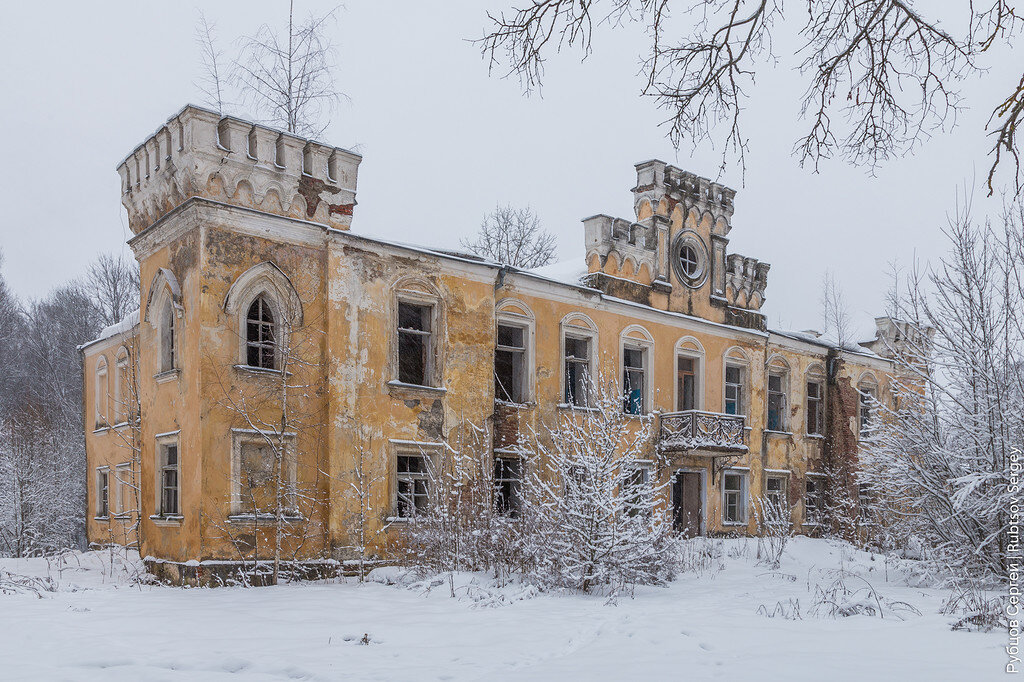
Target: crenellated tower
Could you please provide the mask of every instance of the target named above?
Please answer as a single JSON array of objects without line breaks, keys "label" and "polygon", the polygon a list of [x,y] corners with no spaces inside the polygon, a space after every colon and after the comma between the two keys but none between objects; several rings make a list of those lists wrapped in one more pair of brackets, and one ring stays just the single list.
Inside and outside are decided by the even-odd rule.
[{"label": "crenellated tower", "polygon": [[172,117],[122,161],[117,168],[122,183],[122,202],[128,212],[129,225],[133,232],[139,233],[191,197],[200,197],[280,215],[317,222],[338,229],[349,230],[355,204],[357,173],[361,156],[348,150],[327,145],[275,129],[188,105]]}]

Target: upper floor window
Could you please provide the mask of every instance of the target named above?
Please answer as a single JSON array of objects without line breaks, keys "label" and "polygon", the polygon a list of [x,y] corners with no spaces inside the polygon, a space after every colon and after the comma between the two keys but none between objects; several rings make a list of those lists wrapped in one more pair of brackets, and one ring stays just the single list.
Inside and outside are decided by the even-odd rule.
[{"label": "upper floor window", "polygon": [[723,407],[724,413],[732,415],[747,415],[747,387],[749,362],[745,353],[737,347],[726,351],[724,367],[724,384]]},{"label": "upper floor window", "polygon": [[94,402],[95,404],[95,422],[96,428],[108,425],[108,395],[109,391],[108,374],[108,367],[107,362],[104,356],[100,356],[97,362],[95,373]]},{"label": "upper floor window", "polygon": [[825,383],[823,377],[817,372],[811,369],[808,373],[806,384],[806,431],[808,435],[824,435],[824,409]]},{"label": "upper floor window", "polygon": [[624,347],[623,352],[623,410],[628,414],[640,415],[646,412],[645,398],[647,379],[646,375],[647,369],[646,349],[639,347]]},{"label": "upper floor window", "polygon": [[878,392],[877,385],[867,380],[863,380],[858,386],[859,398],[859,423],[860,437],[864,438],[868,435],[872,425],[873,408],[876,401]]},{"label": "upper floor window", "polygon": [[177,333],[174,307],[171,298],[167,296],[161,309],[160,318],[160,372],[175,370],[177,353]]},{"label": "upper floor window", "polygon": [[115,363],[114,386],[114,422],[119,424],[128,421],[133,418],[135,413],[134,404],[134,388],[131,384],[131,380],[128,351],[123,348],[118,353]]},{"label": "upper floor window", "polygon": [[566,335],[564,342],[565,352],[564,361],[565,383],[565,402],[570,405],[577,406],[589,406],[589,384],[591,371],[590,362],[590,338]]},{"label": "upper floor window", "polygon": [[676,409],[682,411],[702,409],[702,400],[703,348],[696,340],[691,337],[678,342],[676,348]]},{"label": "upper floor window", "polygon": [[497,400],[515,403],[522,403],[526,401],[527,389],[527,355],[526,340],[529,332],[525,327],[511,324],[499,323],[497,327],[494,374],[495,380],[495,396]]},{"label": "upper floor window", "polygon": [[276,368],[277,342],[276,324],[274,311],[264,295],[259,295],[253,301],[249,307],[246,318],[246,364],[252,367],[271,369]]},{"label": "upper floor window", "polygon": [[397,350],[398,380],[403,383],[426,386],[432,385],[434,344],[433,333],[433,306],[399,300],[398,305],[398,319],[397,323],[398,345]]},{"label": "upper floor window", "polygon": [[788,430],[787,412],[788,408],[787,390],[788,378],[788,368],[782,360],[776,357],[769,364],[767,383],[767,430],[783,432]]}]

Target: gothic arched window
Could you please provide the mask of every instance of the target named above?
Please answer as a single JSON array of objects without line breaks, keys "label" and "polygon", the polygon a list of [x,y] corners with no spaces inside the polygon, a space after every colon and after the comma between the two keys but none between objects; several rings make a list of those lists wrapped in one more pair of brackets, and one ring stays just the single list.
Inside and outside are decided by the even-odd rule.
[{"label": "gothic arched window", "polygon": [[260,294],[252,303],[249,308],[246,319],[246,361],[249,366],[267,369],[276,369],[276,334],[274,313],[269,303],[264,296]]}]

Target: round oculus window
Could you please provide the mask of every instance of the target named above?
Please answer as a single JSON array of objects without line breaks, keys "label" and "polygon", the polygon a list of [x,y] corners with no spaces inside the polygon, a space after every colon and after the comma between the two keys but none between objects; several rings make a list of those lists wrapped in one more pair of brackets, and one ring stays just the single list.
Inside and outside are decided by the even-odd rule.
[{"label": "round oculus window", "polygon": [[684,243],[680,246],[678,256],[680,269],[683,275],[690,279],[694,279],[700,274],[701,268],[701,261],[699,253],[695,247],[689,243]]},{"label": "round oculus window", "polygon": [[699,236],[694,232],[689,230],[678,235],[674,242],[673,252],[674,256],[673,268],[682,283],[691,288],[695,288],[701,285],[708,272],[708,259],[707,252]]}]

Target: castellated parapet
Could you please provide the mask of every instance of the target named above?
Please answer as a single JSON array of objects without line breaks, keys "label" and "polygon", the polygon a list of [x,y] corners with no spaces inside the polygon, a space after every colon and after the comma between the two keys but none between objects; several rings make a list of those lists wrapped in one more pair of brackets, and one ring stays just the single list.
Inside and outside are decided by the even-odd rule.
[{"label": "castellated parapet", "polygon": [[349,229],[355,204],[357,173],[361,156],[353,152],[188,104],[117,166],[122,185],[122,202],[128,212],[130,229],[136,234],[189,198],[200,197],[324,224],[335,229]]}]

